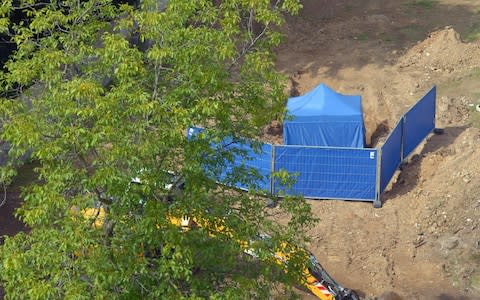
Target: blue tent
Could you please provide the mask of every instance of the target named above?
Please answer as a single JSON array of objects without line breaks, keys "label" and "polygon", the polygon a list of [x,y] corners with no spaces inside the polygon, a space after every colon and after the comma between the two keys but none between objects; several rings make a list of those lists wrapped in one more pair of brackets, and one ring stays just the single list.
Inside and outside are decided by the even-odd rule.
[{"label": "blue tent", "polygon": [[361,101],[361,96],[342,95],[336,92],[324,84],[321,84],[303,96],[289,98],[287,105],[287,119],[284,123],[284,145],[293,145],[322,146],[335,147],[346,147],[363,148],[365,140],[365,131]]}]

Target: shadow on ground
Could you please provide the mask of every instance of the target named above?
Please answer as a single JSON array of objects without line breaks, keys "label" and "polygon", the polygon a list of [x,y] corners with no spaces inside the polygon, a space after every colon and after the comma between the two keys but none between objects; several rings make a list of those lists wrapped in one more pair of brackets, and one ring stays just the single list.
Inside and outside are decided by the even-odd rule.
[{"label": "shadow on ground", "polygon": [[438,299],[435,300],[474,300],[474,299],[469,297],[463,296],[451,296],[447,294],[443,294],[436,298]]},{"label": "shadow on ground", "polygon": [[[359,70],[366,65],[373,64],[380,66],[391,65],[408,49],[417,43],[424,40],[432,32],[451,25],[465,40],[480,30],[480,13],[474,3],[449,5],[450,1],[378,0],[353,1],[343,0],[303,0],[303,8],[297,16],[287,16],[286,32],[288,37],[284,44],[279,48],[279,53],[294,50],[295,59],[284,63],[280,62],[279,68],[288,74],[294,74],[298,72],[308,72],[314,76],[318,75],[320,70],[322,74],[329,76],[337,76],[339,71],[346,68],[351,68]],[[333,58],[329,53],[338,53]]]},{"label": "shadow on ground", "polygon": [[417,154],[412,155],[402,167],[400,173],[390,189],[383,194],[382,203],[401,196],[407,194],[417,187],[419,181],[422,161],[428,154],[442,151],[444,148],[442,155],[449,155],[447,147],[454,143],[457,138],[468,127],[462,126],[458,127],[448,127],[444,129],[444,133],[439,135],[432,135],[426,142],[421,152]]}]

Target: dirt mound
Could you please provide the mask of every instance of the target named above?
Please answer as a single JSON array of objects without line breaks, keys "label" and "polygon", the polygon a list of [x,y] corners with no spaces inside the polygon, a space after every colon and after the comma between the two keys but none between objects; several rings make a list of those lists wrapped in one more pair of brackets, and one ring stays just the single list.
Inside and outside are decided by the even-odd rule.
[{"label": "dirt mound", "polygon": [[[419,210],[416,225],[419,234],[429,237],[437,254],[445,260],[442,266],[447,276],[451,279],[452,285],[469,291],[480,296],[480,289],[473,280],[480,277],[480,180],[476,177],[480,172],[480,164],[478,160],[480,156],[480,131],[476,128],[465,128],[456,138],[452,144],[444,147],[440,147],[433,152],[425,155],[421,164],[418,176],[422,182],[418,188],[423,209]],[[425,146],[427,153],[436,141],[432,141],[430,145]]]},{"label": "dirt mound", "polygon": [[431,33],[428,38],[411,48],[399,61],[399,67],[403,68],[411,66],[419,66],[429,71],[452,73],[458,70],[462,71],[467,68],[473,65],[477,65],[480,60],[479,56],[477,55],[480,50],[480,43],[466,43],[462,42],[459,33],[452,28],[448,27],[447,28]]},{"label": "dirt mound", "polygon": [[[303,0],[305,8],[298,17],[289,17],[283,29],[287,41],[278,49],[277,67],[292,80],[288,88],[291,96],[302,94],[323,82],[342,93],[362,95],[367,134],[374,142],[382,141],[404,112],[433,85],[437,85],[437,126],[444,127],[445,134],[433,136],[413,154],[383,195],[383,209],[374,209],[370,203],[339,201],[311,201],[312,210],[321,221],[307,233],[311,236],[310,249],[333,277],[344,286],[357,290],[367,299],[433,299],[480,299],[480,176],[480,129],[472,126],[472,116],[480,117],[472,108],[480,102],[480,43],[465,43],[458,32],[464,33],[478,25],[478,11],[480,0],[442,0],[436,1],[380,0],[351,1],[347,0]],[[281,144],[281,124],[274,122],[264,130],[263,140]],[[285,222],[284,216],[278,216],[279,222]]]},{"label": "dirt mound", "polygon": [[334,201],[311,201],[312,209],[321,221],[308,232],[312,238],[310,248],[334,278],[346,286],[356,289],[369,299],[377,299],[373,296],[383,294],[387,291],[393,291],[405,299],[480,299],[477,280],[480,274],[480,181],[476,176],[480,171],[480,164],[473,163],[480,158],[480,129],[453,127],[446,129],[443,135],[434,136],[411,158],[389,190],[384,195],[385,202],[382,209],[373,209],[371,204]]},{"label": "dirt mound", "polygon": [[[346,286],[357,290],[367,299],[377,299],[391,292],[401,299],[480,299],[480,170],[480,129],[471,126],[473,108],[480,100],[480,44],[464,42],[460,33],[477,23],[480,1],[446,0],[436,1],[433,7],[421,7],[428,2],[391,0],[354,2],[350,1],[306,0],[308,10],[296,18],[290,18],[285,28],[287,42],[278,49],[278,68],[292,79],[289,88],[292,93],[303,94],[320,83],[325,83],[341,93],[362,95],[364,115],[368,136],[374,145],[382,141],[404,112],[433,86],[437,84],[437,126],[445,129],[444,135],[434,135],[413,154],[383,195],[383,209],[373,209],[371,203],[332,201],[311,201],[312,210],[321,221],[308,232],[312,239],[309,247],[335,279]],[[279,124],[272,124],[277,130]]]},{"label": "dirt mound", "polygon": [[444,95],[440,95],[437,99],[437,123],[439,127],[450,126],[460,124],[465,124],[469,117],[470,112],[469,108],[473,99],[465,96],[457,97],[449,97]]}]

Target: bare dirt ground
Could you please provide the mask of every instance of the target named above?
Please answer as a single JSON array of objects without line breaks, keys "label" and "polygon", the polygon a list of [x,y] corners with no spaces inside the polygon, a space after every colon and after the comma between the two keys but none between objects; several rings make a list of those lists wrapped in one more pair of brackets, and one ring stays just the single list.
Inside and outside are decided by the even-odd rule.
[{"label": "bare dirt ground", "polygon": [[[338,201],[310,201],[313,211],[321,220],[309,233],[312,239],[310,249],[334,278],[345,286],[356,290],[366,299],[387,299],[387,293],[398,295],[388,299],[480,299],[480,128],[480,113],[475,113],[471,104],[480,103],[480,42],[466,42],[480,27],[480,0],[442,0],[438,1],[416,0],[303,0],[304,8],[299,16],[289,18],[283,29],[287,37],[284,45],[278,49],[278,68],[290,78],[290,95],[302,94],[322,82],[344,94],[362,94],[368,137],[374,137],[366,142],[374,144],[388,133],[400,116],[434,84],[438,87],[437,127],[445,128],[445,135],[433,136],[419,149],[383,196],[384,208],[374,209],[370,203]],[[20,204],[18,188],[9,189],[10,202],[0,210],[0,235],[11,234],[26,228],[12,216],[13,209]],[[269,137],[274,141],[281,141],[278,135]],[[20,173],[28,177],[28,170]]]},{"label": "bare dirt ground", "polygon": [[[287,37],[286,42],[278,51],[278,68],[290,78],[290,92],[292,96],[304,93],[322,82],[345,94],[362,94],[368,142],[375,144],[384,137],[405,111],[433,86],[437,84],[437,127],[445,128],[445,134],[433,136],[421,146],[383,196],[384,208],[374,209],[370,203],[358,203],[343,201],[310,201],[313,211],[321,220],[309,233],[312,239],[310,249],[333,277],[345,286],[356,290],[367,299],[480,299],[480,114],[472,106],[480,102],[480,42],[475,40],[475,33],[480,30],[480,0],[454,0],[428,1],[374,0],[356,1],[338,0],[303,0],[304,8],[299,16],[289,18],[283,29]],[[281,141],[280,136],[273,136],[270,141]],[[389,292],[399,298],[386,297]]]}]

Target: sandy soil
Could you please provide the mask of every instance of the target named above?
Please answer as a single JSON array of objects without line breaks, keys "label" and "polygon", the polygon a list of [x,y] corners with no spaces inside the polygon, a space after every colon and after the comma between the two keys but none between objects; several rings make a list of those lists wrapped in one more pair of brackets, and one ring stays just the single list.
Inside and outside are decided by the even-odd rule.
[{"label": "sandy soil", "polygon": [[[367,299],[388,299],[387,292],[401,299],[480,299],[480,176],[480,131],[472,121],[476,118],[472,106],[480,101],[480,42],[464,42],[469,33],[480,23],[480,1],[414,1],[371,0],[367,1],[325,0],[304,0],[304,9],[299,16],[289,18],[284,28],[286,42],[278,51],[278,68],[290,78],[289,90],[292,96],[304,93],[322,82],[345,94],[362,94],[368,143],[376,144],[383,139],[404,112],[435,84],[438,88],[437,105],[437,127],[445,127],[445,134],[431,137],[411,158],[383,197],[383,209],[374,209],[371,204],[336,201],[311,201],[312,209],[321,220],[309,233],[312,238],[310,248],[333,277],[344,285],[356,290]],[[265,131],[272,133],[278,132],[278,123]],[[282,137],[269,135],[269,141],[280,142]],[[434,2],[432,7],[424,6]]]},{"label": "sandy soil", "polygon": [[[480,299],[480,175],[480,128],[471,106],[480,101],[480,42],[464,43],[472,29],[480,27],[480,0],[444,0],[436,1],[394,0],[304,0],[304,10],[296,17],[289,17],[283,29],[286,35],[286,42],[278,51],[278,68],[290,78],[290,95],[302,94],[322,82],[343,93],[362,95],[369,143],[375,144],[385,136],[401,115],[435,83],[438,87],[438,127],[445,127],[445,134],[431,137],[412,157],[383,197],[383,209],[374,209],[370,203],[335,201],[311,201],[312,209],[321,221],[308,232],[312,239],[310,249],[334,278],[344,285],[357,291],[366,299]],[[19,204],[18,191],[11,188],[9,198],[17,200],[0,209],[0,235],[9,234],[26,229],[12,216],[13,208]],[[276,124],[266,131],[271,141],[281,142],[281,127]],[[425,5],[435,2],[431,9]]]}]

